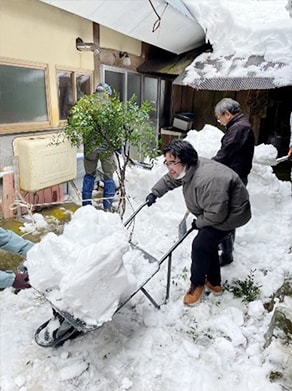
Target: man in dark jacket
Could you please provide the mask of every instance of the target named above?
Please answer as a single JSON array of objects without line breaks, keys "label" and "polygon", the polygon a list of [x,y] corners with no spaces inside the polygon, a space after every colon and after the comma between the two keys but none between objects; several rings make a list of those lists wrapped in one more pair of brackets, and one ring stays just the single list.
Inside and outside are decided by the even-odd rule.
[{"label": "man in dark jacket", "polygon": [[198,229],[198,233],[194,239],[192,245],[191,286],[184,298],[184,304],[192,306],[198,302],[205,288],[217,295],[222,293],[220,269],[218,251],[218,245],[223,238],[234,229],[247,223],[251,217],[249,198],[246,188],[236,173],[229,168],[212,160],[204,158],[199,158],[196,151],[191,144],[183,140],[175,140],[163,149],[165,161],[168,171],[153,187],[150,194],[146,198],[149,207],[155,202],[157,197],[162,197],[165,193],[182,185],[186,205],[189,211],[197,217],[192,223],[193,229]]},{"label": "man in dark jacket", "polygon": [[[226,131],[221,141],[221,147],[213,158],[215,160],[233,169],[239,176],[244,184],[247,185],[248,177],[252,167],[252,161],[254,153],[255,139],[253,130],[248,120],[241,112],[240,103],[230,98],[223,98],[215,107],[215,115],[219,123],[226,127]],[[220,244],[222,252],[220,256],[220,265],[224,266],[231,263],[233,260],[233,245],[235,237],[235,229],[231,233],[226,236]]]}]

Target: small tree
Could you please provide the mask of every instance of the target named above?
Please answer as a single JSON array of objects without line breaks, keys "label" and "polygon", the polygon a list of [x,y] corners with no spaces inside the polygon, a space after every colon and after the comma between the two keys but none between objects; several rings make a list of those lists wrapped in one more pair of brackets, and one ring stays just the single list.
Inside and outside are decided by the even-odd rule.
[{"label": "small tree", "polygon": [[121,195],[118,206],[118,210],[122,216],[125,211],[126,203],[125,199],[126,195],[125,183],[126,177],[126,168],[132,160],[130,156],[132,147],[144,157],[149,157],[151,161],[158,155],[157,141],[155,135],[155,131],[150,119],[150,113],[153,109],[149,101],[145,101],[139,106],[134,95],[126,102],[121,102],[116,93],[112,98],[108,98],[105,94],[84,95],[71,109],[69,114],[68,123],[61,135],[59,134],[57,138],[60,143],[60,136],[69,139],[72,145],[78,147],[83,144],[85,145],[84,153],[90,153],[98,146],[104,145],[104,149],[100,157],[110,155],[118,150],[122,150],[122,159],[117,158],[117,173]]}]

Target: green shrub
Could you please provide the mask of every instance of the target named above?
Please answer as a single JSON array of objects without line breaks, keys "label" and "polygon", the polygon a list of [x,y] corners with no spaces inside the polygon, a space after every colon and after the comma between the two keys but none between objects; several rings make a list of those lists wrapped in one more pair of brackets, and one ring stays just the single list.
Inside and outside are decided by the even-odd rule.
[{"label": "green shrub", "polygon": [[242,301],[246,302],[250,302],[256,300],[260,292],[260,288],[261,286],[256,285],[254,281],[254,272],[256,271],[251,271],[249,275],[242,281],[238,279],[233,279],[230,284],[227,282],[224,283],[224,288],[229,291],[233,293],[235,297],[242,298]]},{"label": "green shrub", "polygon": [[125,210],[125,178],[127,165],[132,162],[131,155],[131,149],[144,158],[149,158],[151,162],[158,154],[158,143],[155,129],[150,118],[150,114],[153,109],[149,101],[145,101],[139,106],[134,95],[126,102],[121,102],[116,94],[110,98],[105,94],[93,94],[89,95],[84,95],[71,109],[68,118],[68,123],[64,130],[58,134],[53,143],[57,144],[68,138],[72,145],[77,147],[84,145],[84,153],[88,154],[93,151],[96,147],[103,146],[103,150],[100,156],[105,157],[122,148],[123,154],[123,159],[118,160],[117,174],[119,182],[121,200],[119,205],[122,216]]}]

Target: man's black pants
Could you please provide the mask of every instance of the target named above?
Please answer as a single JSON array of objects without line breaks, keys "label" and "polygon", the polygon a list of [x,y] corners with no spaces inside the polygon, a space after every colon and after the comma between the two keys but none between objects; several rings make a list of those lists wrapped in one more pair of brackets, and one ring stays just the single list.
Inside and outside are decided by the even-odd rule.
[{"label": "man's black pants", "polygon": [[232,231],[223,231],[210,227],[204,227],[198,231],[197,236],[193,239],[192,248],[191,282],[196,286],[204,286],[206,278],[213,286],[221,285],[221,277],[218,250],[218,246],[222,239]]}]

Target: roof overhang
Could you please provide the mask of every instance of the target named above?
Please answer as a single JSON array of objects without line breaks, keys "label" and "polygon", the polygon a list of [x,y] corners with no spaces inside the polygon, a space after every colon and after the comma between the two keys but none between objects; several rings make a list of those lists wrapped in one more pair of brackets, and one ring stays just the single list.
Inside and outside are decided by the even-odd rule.
[{"label": "roof overhang", "polygon": [[152,3],[146,0],[139,1],[137,0],[39,0],[43,2],[79,16],[138,40],[155,46],[176,54],[180,54],[202,46],[205,42],[205,33],[202,27],[191,14],[181,0],[164,0]]},{"label": "roof overhang", "polygon": [[147,61],[140,65],[136,70],[141,73],[145,73],[155,75],[166,75],[174,78],[179,75],[193,62],[196,57],[206,50],[210,45],[204,45],[201,47],[193,50],[179,55],[173,55],[163,59],[162,56],[157,56],[153,59]]}]

